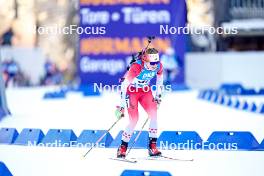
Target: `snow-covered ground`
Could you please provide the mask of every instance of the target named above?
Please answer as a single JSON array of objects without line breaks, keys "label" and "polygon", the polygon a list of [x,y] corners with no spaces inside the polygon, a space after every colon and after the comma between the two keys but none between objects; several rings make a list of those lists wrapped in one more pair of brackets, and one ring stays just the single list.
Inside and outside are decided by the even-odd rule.
[{"label": "snow-covered ground", "polygon": [[[117,149],[95,149],[83,160],[81,156],[86,152],[87,148],[34,147],[10,145],[0,145],[0,160],[4,162],[15,176],[31,176],[76,175],[120,175],[122,171],[126,169],[147,170],[157,170],[168,171],[173,175],[237,175],[246,176],[251,175],[262,176],[264,172],[262,168],[264,161],[264,152],[258,151],[193,151],[165,150],[163,153],[170,156],[184,158],[194,158],[194,162],[164,161],[148,161],[140,160],[137,164],[124,163],[107,159],[115,155]],[[65,99],[57,100],[43,100],[42,97],[47,88],[33,88],[29,89],[11,89],[7,90],[8,105],[13,114],[0,122],[0,127],[15,127],[19,132],[24,128],[40,128],[46,133],[50,128],[73,129],[78,137],[83,129],[107,129],[115,121],[114,110],[119,101],[119,95],[114,93],[105,93],[99,97],[93,97],[85,98],[79,93],[69,93]],[[197,99],[197,91],[186,91],[167,94],[164,98],[158,113],[160,132],[165,130],[194,131],[198,132],[205,141],[213,131],[250,131],[255,136],[259,143],[264,139],[264,116],[257,114],[233,109]],[[121,121],[111,132],[113,137],[128,124],[127,118]],[[134,157],[146,156],[147,150],[136,149],[129,154]],[[147,116],[145,112],[140,108],[141,115],[137,128],[139,130]],[[258,102],[262,98],[264,103],[264,97],[258,97]]]}]

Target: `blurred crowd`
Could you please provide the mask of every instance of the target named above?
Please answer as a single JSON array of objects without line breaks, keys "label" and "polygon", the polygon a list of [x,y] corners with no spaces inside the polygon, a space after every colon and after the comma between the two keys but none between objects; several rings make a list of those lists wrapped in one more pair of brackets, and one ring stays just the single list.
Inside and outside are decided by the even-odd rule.
[{"label": "blurred crowd", "polygon": [[[3,61],[1,65],[2,69],[2,74],[5,86],[6,87],[25,87],[32,86],[32,84],[30,80],[30,78],[21,68],[18,62],[11,58],[12,59],[7,59]],[[45,70],[44,74],[40,80],[39,79],[39,84],[34,86],[42,85],[40,86],[55,85],[59,85],[63,83],[64,81],[64,76],[63,71],[59,69],[56,65],[56,64],[49,60],[47,60],[44,66],[44,70]]]},{"label": "blurred crowd", "polygon": [[[40,79],[39,84],[57,84],[61,78],[61,73],[63,73],[66,81],[73,79],[76,70],[75,66],[76,50],[77,49],[76,44],[78,41],[78,35],[51,35],[43,34],[41,35],[37,33],[37,27],[49,27],[56,26],[60,27],[77,24],[78,22],[78,4],[79,0],[58,0],[54,1],[42,0],[0,0],[0,8],[1,6],[0,15],[0,51],[2,46],[16,48],[40,48],[43,53],[49,55],[52,59],[45,65],[57,65],[52,67],[53,72],[49,70],[51,66],[43,66],[48,69],[41,80]],[[20,72],[25,72],[20,64]],[[7,59],[2,57],[2,61]],[[4,62],[3,65],[7,65]],[[19,66],[19,63],[15,63]],[[35,81],[33,85],[36,85]]]},{"label": "blurred crowd", "polygon": [[8,59],[4,61],[3,60],[2,65],[3,76],[5,87],[10,87],[10,86],[14,87],[23,86],[30,86],[30,81],[27,75],[24,74],[20,67],[18,63],[12,59]]},{"label": "blurred crowd", "polygon": [[[34,33],[38,27],[50,27],[55,26],[61,27],[78,24],[79,20],[78,5],[79,0],[58,0],[54,1],[42,0],[0,0],[0,46],[23,47],[41,48],[45,54],[50,55],[52,59],[48,59],[43,67],[45,71],[38,84],[41,85],[57,85],[74,79],[76,72],[76,60],[78,53],[77,51],[78,35],[41,35]],[[205,52],[228,51],[246,51],[250,50],[257,51],[264,50],[264,28],[262,24],[264,24],[264,0],[186,0],[188,25],[193,28],[212,27],[235,26],[242,24],[238,34],[234,35],[225,35],[205,33],[203,34],[194,34],[186,35],[186,48],[187,52]],[[1,58],[5,60],[2,62],[4,78],[6,86],[12,85],[17,86],[27,86],[32,85],[28,76],[14,59],[9,59]],[[177,75],[184,64],[179,63],[178,55],[170,48],[161,58],[164,64],[165,76],[165,81],[168,85]]]}]

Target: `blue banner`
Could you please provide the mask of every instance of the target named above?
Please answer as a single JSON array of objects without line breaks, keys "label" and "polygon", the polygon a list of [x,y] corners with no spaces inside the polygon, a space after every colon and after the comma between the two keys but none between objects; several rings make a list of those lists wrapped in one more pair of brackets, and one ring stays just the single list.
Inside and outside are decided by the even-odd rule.
[{"label": "blue banner", "polygon": [[186,7],[185,0],[80,0],[80,25],[77,30],[80,39],[79,44],[79,54],[78,67],[80,79],[82,84],[98,83],[107,84],[117,84],[120,77],[122,77],[131,58],[131,54],[135,53],[143,49],[147,43],[147,36],[155,36],[156,38],[153,42],[152,46],[158,49],[161,54],[165,52],[169,47],[174,47],[178,59],[178,63],[180,68],[178,76],[172,82],[184,83],[184,57],[185,45],[184,34],[175,33],[175,28],[185,27],[186,21]]}]

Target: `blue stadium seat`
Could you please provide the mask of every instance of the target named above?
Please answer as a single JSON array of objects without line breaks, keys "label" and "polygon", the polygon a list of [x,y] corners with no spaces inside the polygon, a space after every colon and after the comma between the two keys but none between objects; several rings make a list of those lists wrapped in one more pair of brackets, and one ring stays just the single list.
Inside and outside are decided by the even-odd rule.
[{"label": "blue stadium seat", "polygon": [[77,137],[73,131],[74,130],[68,129],[50,129],[43,139],[40,144],[46,146],[50,146],[55,147],[59,146],[60,147],[68,147],[72,144],[70,143],[76,142]]},{"label": "blue stadium seat", "polygon": [[234,84],[225,84],[221,85],[220,90],[222,92],[229,95],[237,95],[241,94],[244,90],[243,86],[241,84],[237,84],[238,83]]},{"label": "blue stadium seat", "polygon": [[[93,146],[100,137],[104,135],[107,130],[83,130],[81,134],[80,135],[77,140],[77,144],[87,145],[88,147]],[[108,132],[101,141],[98,146],[98,147],[102,146],[103,147],[110,147],[108,146],[112,143],[113,139],[112,135]]]},{"label": "blue stadium seat", "polygon": [[264,95],[264,88],[260,89],[259,93],[260,95]]},{"label": "blue stadium seat", "polygon": [[66,96],[66,92],[62,90],[61,91],[49,92],[45,93],[43,97],[45,99],[59,99],[67,97]]},{"label": "blue stadium seat", "polygon": [[217,102],[217,101],[219,94],[218,92],[213,92],[209,101],[213,102]]},{"label": "blue stadium seat", "polygon": [[[145,148],[149,147],[148,146],[149,136],[148,131],[142,131],[142,132],[139,137],[137,141],[134,146],[134,148],[140,149]],[[109,147],[111,148],[115,148],[119,146],[121,141],[123,131],[120,131],[117,136],[113,141]],[[132,136],[128,145],[129,148],[133,143],[135,139],[139,132],[140,131],[134,131],[133,135]]]},{"label": "blue stadium seat", "polygon": [[0,176],[12,176],[11,172],[9,170],[5,164],[4,163],[0,161]]},{"label": "blue stadium seat", "polygon": [[172,176],[169,172],[165,171],[152,171],[136,170],[124,170],[121,174],[121,176]]},{"label": "blue stadium seat", "polygon": [[198,133],[194,131],[163,131],[158,139],[157,144],[157,146],[163,149],[199,149],[201,146],[202,140]]},{"label": "blue stadium seat", "polygon": [[263,114],[264,114],[264,103],[260,104],[258,108],[257,107],[257,112]]},{"label": "blue stadium seat", "polygon": [[217,100],[215,102],[222,105],[225,103],[225,96],[221,94],[219,94]]},{"label": "blue stadium seat", "polygon": [[231,97],[226,97],[225,104],[225,105],[229,107],[232,106],[232,102],[233,104]]},{"label": "blue stadium seat", "polygon": [[[174,83],[169,85],[171,85],[171,90],[174,91],[185,91],[190,89],[187,85],[183,84],[181,84],[177,83],[177,84]],[[156,89],[156,87],[153,87],[153,91],[157,90]],[[156,83],[155,81],[154,85]]]},{"label": "blue stadium seat", "polygon": [[18,134],[17,130],[14,128],[1,128],[0,133],[0,143],[5,144],[12,144],[15,140],[17,138]]},{"label": "blue stadium seat", "polygon": [[264,138],[263,140],[259,146],[258,150],[259,149],[260,150],[264,150]]},{"label": "blue stadium seat", "polygon": [[247,102],[246,101],[242,101],[244,102],[241,102],[239,108],[237,109],[246,110],[247,110],[249,106]]},{"label": "blue stadium seat", "polygon": [[237,99],[233,101],[235,102],[232,103],[232,107],[238,109],[240,106],[240,101]]},{"label": "blue stadium seat", "polygon": [[226,94],[231,95],[254,95],[259,94],[253,89],[246,89],[240,84],[224,84],[220,87],[220,91]]},{"label": "blue stadium seat", "polygon": [[199,92],[198,97],[200,99],[204,99],[206,94],[206,90],[203,90]]},{"label": "blue stadium seat", "polygon": [[258,93],[253,89],[244,89],[242,93],[244,95],[257,95]]},{"label": "blue stadium seat", "polygon": [[256,112],[257,108],[256,104],[253,102],[250,104],[249,105],[247,110],[251,112]]},{"label": "blue stadium seat", "polygon": [[210,101],[212,96],[214,93],[214,91],[210,90],[208,90],[205,92],[204,99]]},{"label": "blue stadium seat", "polygon": [[43,139],[44,135],[44,134],[41,129],[31,129],[25,128],[27,129],[23,129],[21,133],[19,134],[14,143],[14,144],[19,145],[27,145],[31,144],[32,145],[36,145]]},{"label": "blue stadium seat", "polygon": [[[213,132],[209,137],[207,141],[211,146],[216,146],[218,143],[220,149],[231,150],[237,150],[235,149],[242,150],[253,150],[257,149],[259,145],[257,141],[253,135],[249,132],[239,131],[235,132],[219,131],[215,131],[217,132]],[[210,149],[210,146],[205,146],[205,149]],[[219,144],[224,144],[222,145]]]}]

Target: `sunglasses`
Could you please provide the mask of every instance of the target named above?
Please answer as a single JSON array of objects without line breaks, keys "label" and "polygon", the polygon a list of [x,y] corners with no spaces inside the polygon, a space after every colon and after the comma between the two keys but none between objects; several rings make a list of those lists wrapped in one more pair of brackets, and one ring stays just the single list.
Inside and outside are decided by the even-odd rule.
[{"label": "sunglasses", "polygon": [[155,62],[150,62],[150,65],[153,66],[159,64],[159,61]]}]

